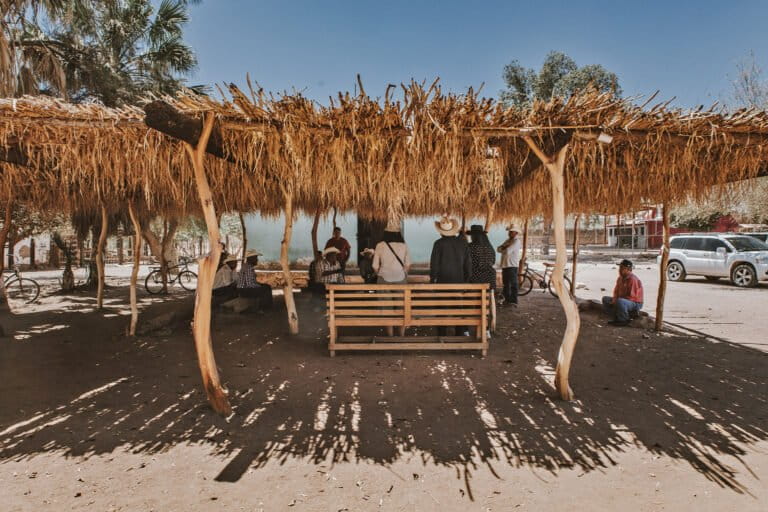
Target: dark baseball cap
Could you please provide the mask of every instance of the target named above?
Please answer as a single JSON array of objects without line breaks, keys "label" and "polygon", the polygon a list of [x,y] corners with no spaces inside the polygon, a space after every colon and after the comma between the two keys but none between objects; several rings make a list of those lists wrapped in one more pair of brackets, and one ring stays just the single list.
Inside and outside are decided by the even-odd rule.
[{"label": "dark baseball cap", "polygon": [[627,259],[623,259],[622,261],[617,264],[622,267],[626,267],[630,269],[633,269],[633,262]]}]

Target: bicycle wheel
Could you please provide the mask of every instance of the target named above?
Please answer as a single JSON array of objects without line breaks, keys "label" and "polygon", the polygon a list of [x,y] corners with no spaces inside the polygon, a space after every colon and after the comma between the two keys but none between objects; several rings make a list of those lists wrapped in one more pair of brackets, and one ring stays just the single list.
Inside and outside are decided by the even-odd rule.
[{"label": "bicycle wheel", "polygon": [[533,285],[533,281],[530,275],[526,273],[521,278],[521,282],[518,283],[518,296],[523,296],[528,294],[532,289]]},{"label": "bicycle wheel", "polygon": [[[571,291],[571,280],[566,276],[564,276],[564,285],[567,291],[573,299],[574,295]],[[557,298],[558,296],[554,288],[552,279],[550,278],[548,285],[549,292],[553,297]]]},{"label": "bicycle wheel", "polygon": [[196,291],[198,275],[191,271],[187,270],[179,273],[178,277],[178,281],[182,288],[188,291]]},{"label": "bicycle wheel", "polygon": [[35,281],[28,278],[23,278],[10,281],[5,286],[7,297],[11,300],[23,302],[27,304],[35,301],[39,295],[40,291],[40,285]]},{"label": "bicycle wheel", "polygon": [[159,270],[155,270],[148,275],[145,280],[145,288],[148,293],[153,294],[157,294],[162,292],[163,287],[162,274]]}]

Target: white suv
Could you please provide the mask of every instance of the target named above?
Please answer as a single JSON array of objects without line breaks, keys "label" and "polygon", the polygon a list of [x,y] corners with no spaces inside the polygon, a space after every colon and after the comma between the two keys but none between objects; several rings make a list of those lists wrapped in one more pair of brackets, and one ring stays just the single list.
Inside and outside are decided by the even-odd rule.
[{"label": "white suv", "polygon": [[[768,245],[755,238],[735,233],[678,235],[671,237],[669,260],[666,271],[668,279],[672,281],[682,281],[689,275],[705,276],[709,280],[716,280],[722,277],[730,278],[731,282],[740,287],[754,287],[761,281],[768,281]],[[660,262],[661,256],[656,261]]]}]

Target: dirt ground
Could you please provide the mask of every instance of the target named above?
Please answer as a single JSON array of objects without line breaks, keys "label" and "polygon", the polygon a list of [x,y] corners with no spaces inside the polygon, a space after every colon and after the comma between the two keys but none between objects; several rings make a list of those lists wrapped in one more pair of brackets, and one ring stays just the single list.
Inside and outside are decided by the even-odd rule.
[{"label": "dirt ground", "polygon": [[703,336],[673,335],[610,327],[597,315],[585,312],[571,379],[578,400],[568,403],[555,398],[551,381],[565,319],[556,300],[542,293],[528,295],[517,309],[503,309],[486,359],[471,353],[371,353],[328,356],[323,308],[306,297],[298,297],[302,335],[289,338],[281,300],[273,313],[217,316],[214,326],[214,350],[235,410],[231,418],[220,418],[206,405],[187,322],[191,298],[176,292],[171,298],[150,298],[141,293],[144,320],[170,310],[178,312],[174,327],[132,340],[125,337],[127,290],[124,279],[111,279],[105,312],[94,312],[92,295],[49,296],[0,320],[12,337],[0,338],[0,491],[3,510],[247,510],[357,511],[362,510],[535,510],[567,507],[576,510],[765,510],[768,502],[768,355],[754,348]]}]

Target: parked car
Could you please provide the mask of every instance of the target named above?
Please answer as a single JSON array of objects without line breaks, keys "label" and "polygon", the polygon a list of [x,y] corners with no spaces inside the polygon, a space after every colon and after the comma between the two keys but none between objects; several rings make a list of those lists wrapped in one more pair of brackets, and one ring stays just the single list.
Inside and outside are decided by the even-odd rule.
[{"label": "parked car", "polygon": [[[754,287],[761,281],[768,281],[768,245],[753,237],[735,233],[709,233],[705,234],[686,234],[671,237],[669,259],[666,271],[668,279],[672,281],[684,281],[688,275],[704,276],[709,280],[716,280],[724,277],[730,279],[733,284],[740,287]],[[661,262],[659,256],[656,262]]]},{"label": "parked car", "polygon": [[767,244],[768,244],[768,232],[751,232],[747,233],[741,233],[744,235],[752,237],[757,239]]}]

